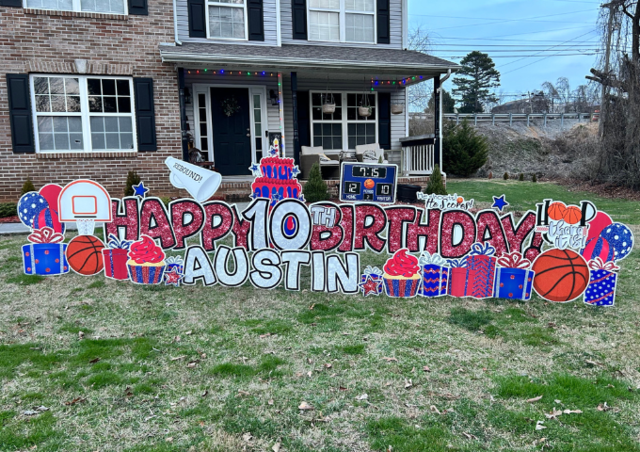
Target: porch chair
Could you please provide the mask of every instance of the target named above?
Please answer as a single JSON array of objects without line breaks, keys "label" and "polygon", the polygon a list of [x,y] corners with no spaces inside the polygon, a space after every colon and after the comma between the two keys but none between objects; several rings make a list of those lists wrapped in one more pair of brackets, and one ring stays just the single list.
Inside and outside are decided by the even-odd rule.
[{"label": "porch chair", "polygon": [[378,163],[380,157],[382,157],[384,165],[388,163],[385,157],[384,150],[380,148],[379,143],[371,143],[373,144],[361,145],[356,145],[356,156],[358,160],[364,163]]},{"label": "porch chair", "polygon": [[320,166],[321,173],[324,179],[336,177],[339,177],[340,165],[338,154],[332,154],[328,155],[324,153],[323,146],[315,147],[301,146],[300,165],[303,179],[308,179],[312,167],[314,163],[318,163]]}]

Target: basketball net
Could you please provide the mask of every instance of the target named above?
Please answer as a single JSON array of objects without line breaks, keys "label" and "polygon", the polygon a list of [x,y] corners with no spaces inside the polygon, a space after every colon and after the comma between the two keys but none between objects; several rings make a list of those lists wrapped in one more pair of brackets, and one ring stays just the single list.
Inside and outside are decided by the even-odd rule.
[{"label": "basketball net", "polygon": [[94,231],[95,223],[93,219],[77,219],[76,222],[77,227],[79,236],[80,235],[93,235]]}]

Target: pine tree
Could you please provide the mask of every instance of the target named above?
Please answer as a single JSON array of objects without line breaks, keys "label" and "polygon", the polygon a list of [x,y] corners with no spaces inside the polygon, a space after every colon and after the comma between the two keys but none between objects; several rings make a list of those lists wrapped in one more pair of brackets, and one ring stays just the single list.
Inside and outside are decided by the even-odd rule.
[{"label": "pine tree", "polygon": [[509,180],[510,177],[509,176],[508,172],[505,172],[503,176],[504,181],[505,180]]},{"label": "pine tree", "polygon": [[[447,90],[442,89],[441,93],[442,99],[442,114],[450,114],[455,113],[455,100]],[[428,105],[424,112],[433,112],[435,109],[435,100],[434,96],[431,96],[428,102]]]},{"label": "pine tree", "polygon": [[134,171],[129,171],[127,175],[126,186],[125,184],[124,195],[125,197],[134,195],[134,192],[133,185],[137,185],[141,183],[141,179],[138,174]]},{"label": "pine tree", "polygon": [[24,183],[22,187],[21,194],[21,196],[29,192],[36,191],[36,189],[33,183],[29,177],[28,177]]},{"label": "pine tree", "polygon": [[310,203],[327,200],[329,197],[326,184],[322,179],[320,167],[318,163],[314,163],[310,171],[309,178],[303,188],[303,192],[305,199],[305,201]]},{"label": "pine tree", "polygon": [[441,171],[440,170],[439,165],[435,165],[433,172],[430,176],[429,181],[424,191],[425,194],[448,195],[445,187]]},{"label": "pine tree", "polygon": [[443,132],[443,166],[447,167],[447,172],[462,177],[468,177],[474,174],[487,162],[488,156],[488,142],[486,138],[480,134],[465,120],[459,126],[452,122],[445,124]]},{"label": "pine tree", "polygon": [[520,173],[519,177],[519,181],[522,181],[520,182],[524,181],[524,174],[522,173]]},{"label": "pine tree", "polygon": [[537,177],[535,173],[534,173],[532,177],[532,181],[533,183],[537,183]]},{"label": "pine tree", "polygon": [[483,112],[485,104],[497,102],[498,99],[490,89],[500,86],[500,74],[495,68],[495,64],[488,54],[477,51],[473,51],[466,56],[460,63],[462,67],[458,74],[461,76],[453,78],[453,83],[458,87],[453,90],[454,95],[459,96],[459,101],[461,105],[459,109],[459,113],[476,113]]}]

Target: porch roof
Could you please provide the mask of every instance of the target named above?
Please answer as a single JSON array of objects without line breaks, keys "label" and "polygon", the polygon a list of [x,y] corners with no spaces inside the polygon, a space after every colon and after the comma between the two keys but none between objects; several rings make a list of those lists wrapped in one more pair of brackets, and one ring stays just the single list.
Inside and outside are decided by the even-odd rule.
[{"label": "porch roof", "polygon": [[287,69],[299,71],[325,69],[362,73],[406,74],[432,76],[445,73],[450,69],[454,71],[460,67],[455,63],[416,51],[381,48],[284,44],[280,47],[274,46],[206,43],[184,43],[180,45],[160,45],[161,61],[186,65],[198,64],[203,65],[209,64],[241,66],[254,66],[258,65],[262,68]]}]

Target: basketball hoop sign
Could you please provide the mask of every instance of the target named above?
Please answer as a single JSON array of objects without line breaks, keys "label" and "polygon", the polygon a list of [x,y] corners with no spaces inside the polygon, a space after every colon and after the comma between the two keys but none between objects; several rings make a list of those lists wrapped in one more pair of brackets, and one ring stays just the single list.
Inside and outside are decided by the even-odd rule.
[{"label": "basketball hoop sign", "polygon": [[107,191],[99,184],[90,180],[76,180],[63,188],[58,198],[58,210],[61,222],[76,222],[78,229],[80,235],[92,235],[95,227],[95,222],[105,222],[107,223],[112,221],[111,208],[111,199]]}]

